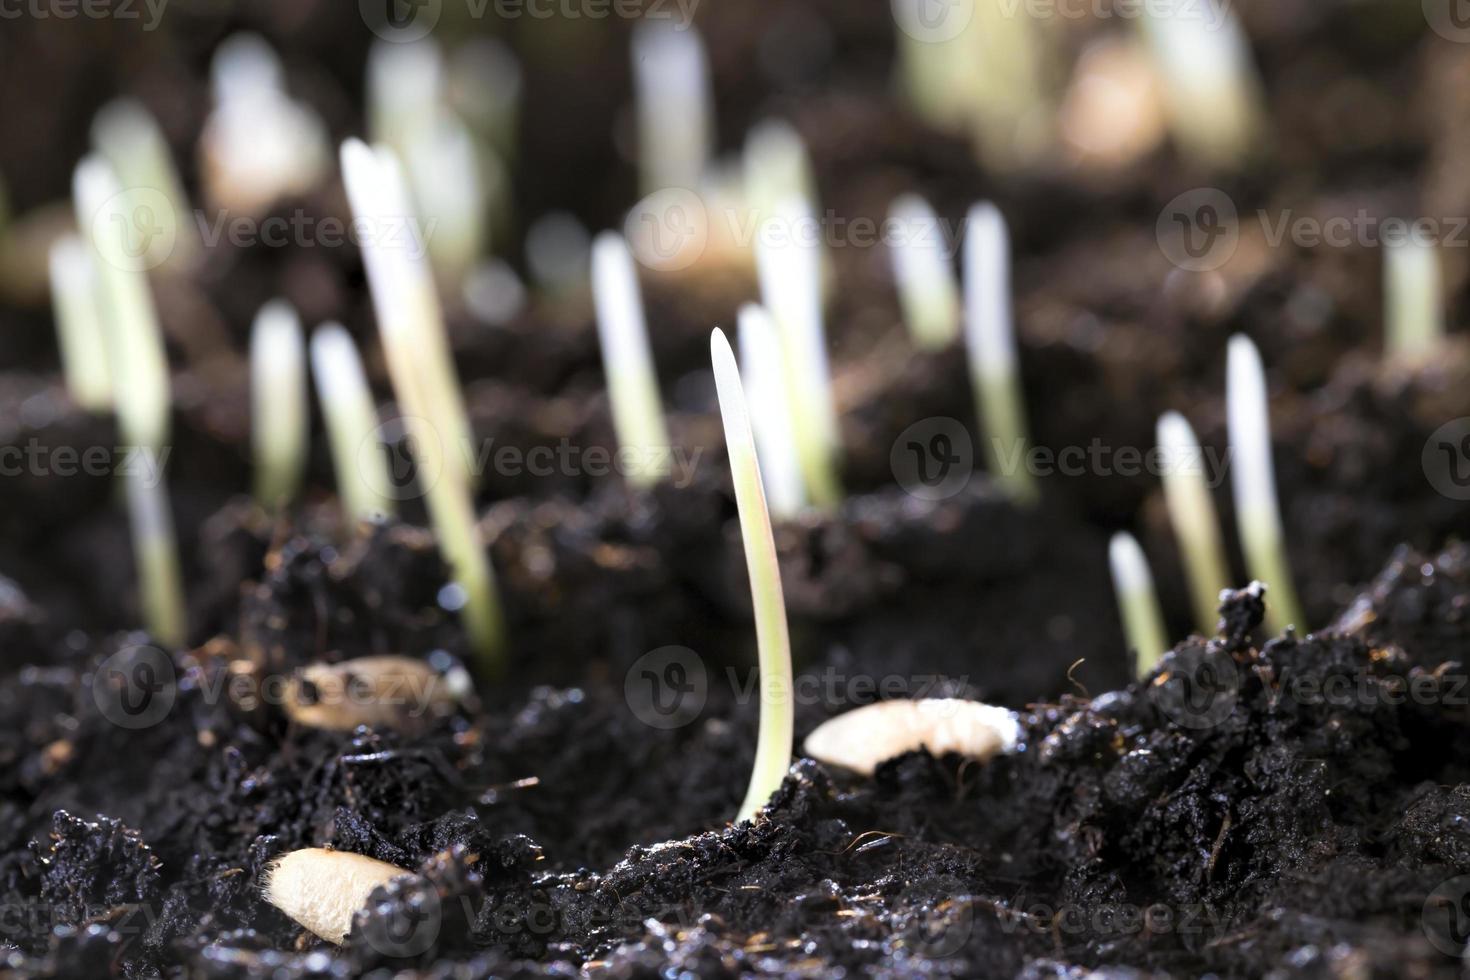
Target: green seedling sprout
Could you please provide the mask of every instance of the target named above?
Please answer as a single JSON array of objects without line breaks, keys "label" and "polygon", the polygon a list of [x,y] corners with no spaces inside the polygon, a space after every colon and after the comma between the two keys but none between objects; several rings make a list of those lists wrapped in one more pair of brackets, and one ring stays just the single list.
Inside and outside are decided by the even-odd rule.
[{"label": "green seedling sprout", "polygon": [[[498,673],[504,666],[504,623],[495,581],[474,510],[469,429],[438,303],[425,257],[380,234],[365,239],[363,256],[390,377],[413,444],[430,517],[440,547],[463,594],[462,620],[487,674]],[[348,139],[342,147],[342,171],[353,213],[359,220],[386,227],[392,221],[411,220],[412,213],[401,171],[391,150]]]},{"label": "green seedling sprout", "polygon": [[791,197],[780,204],[756,236],[756,260],[763,304],[779,327],[786,366],[786,384],[793,411],[794,431],[809,501],[817,507],[833,507],[840,502],[842,494],[836,470],[841,451],[838,424],[823,327],[821,291],[821,231],[807,201]]},{"label": "green seedling sprout", "polygon": [[780,785],[790,765],[794,735],[794,713],[791,649],[775,542],[747,406],[747,400],[733,352],[723,332],[715,328],[711,338],[711,355],[729,457],[753,602],[761,681],[761,703],[758,740],[750,782],[736,821],[752,820]]},{"label": "green seedling sprout", "polygon": [[649,487],[668,476],[669,443],[634,261],[625,240],[618,233],[604,232],[596,238],[592,250],[592,281],[598,331],[609,392],[615,431],[620,448],[636,453],[637,463],[626,472],[629,483],[637,487]]},{"label": "green seedling sprout", "polygon": [[1181,548],[1197,626],[1202,635],[1212,635],[1221,591],[1228,587],[1229,577],[1219,522],[1204,469],[1202,448],[1189,422],[1177,412],[1168,412],[1159,419],[1156,430],[1161,455],[1162,479],[1170,521]]},{"label": "green seedling sprout", "polygon": [[776,324],[765,309],[756,304],[745,304],[738,312],[738,341],[742,374],[749,394],[750,416],[771,512],[779,519],[791,519],[806,505],[800,462],[793,433],[792,413],[785,381],[785,356]]},{"label": "green seedling sprout", "polygon": [[301,322],[294,308],[283,300],[272,300],[259,311],[253,325],[251,341],[252,442],[255,465],[255,500],[268,511],[289,503],[298,493],[306,460],[309,426],[307,399],[306,358]]},{"label": "green seedling sprout", "polygon": [[667,19],[643,19],[633,28],[632,53],[638,124],[640,179],[644,195],[666,188],[699,189],[713,148],[713,94],[707,55],[700,35],[693,27],[679,26]]},{"label": "green seedling sprout", "polygon": [[922,350],[940,350],[952,344],[959,337],[961,316],[959,292],[942,224],[928,203],[917,194],[905,194],[895,200],[890,209],[888,222],[893,236],[891,251],[894,277],[905,324],[915,345]]},{"label": "green seedling sprout", "polygon": [[1038,489],[1025,461],[1030,446],[1020,380],[1011,297],[1009,235],[1005,219],[993,205],[982,202],[969,211],[964,248],[964,296],[966,345],[971,377],[980,412],[988,469],[994,480],[1018,503],[1030,506],[1039,499]]},{"label": "green seedling sprout", "polygon": [[459,289],[488,243],[486,173],[472,133],[461,120],[448,111],[441,111],[421,134],[410,143],[405,161],[417,213],[424,218],[430,259],[442,282]]},{"label": "green seedling sprout", "polygon": [[355,344],[346,330],[338,323],[325,323],[312,336],[310,353],[313,377],[320,401],[332,455],[339,493],[346,516],[357,526],[394,513],[394,502],[380,490],[390,485],[386,458],[381,451],[365,451],[364,446],[377,446],[378,415]]},{"label": "green seedling sprout", "polygon": [[1440,253],[1436,244],[1411,236],[1402,241],[1383,244],[1386,337],[1384,342],[1390,358],[1413,361],[1421,360],[1436,348],[1445,333],[1444,291]]},{"label": "green seedling sprout", "polygon": [[1127,643],[1137,656],[1136,673],[1141,678],[1150,673],[1169,646],[1165,627],[1152,575],[1145,556],[1136,539],[1128,532],[1119,532],[1110,540],[1109,559],[1113,582]]},{"label": "green seedling sprout", "polygon": [[139,101],[125,97],[106,104],[96,115],[90,133],[95,150],[106,158],[115,174],[119,189],[127,191],[131,204],[122,213],[128,222],[146,230],[146,236],[135,243],[146,253],[148,269],[166,263],[176,268],[185,266],[196,257],[201,247],[192,218],[193,214],[166,141],[155,119]]},{"label": "green seedling sprout", "polygon": [[780,119],[767,119],[755,125],[747,134],[740,164],[747,206],[755,218],[755,227],[759,228],[761,222],[777,213],[782,203],[792,198],[809,201],[816,200],[816,182],[808,152],[800,135],[790,123]]},{"label": "green seedling sprout", "polygon": [[1165,107],[1171,131],[1181,151],[1204,167],[1231,169],[1241,167],[1253,155],[1265,130],[1263,88],[1252,60],[1248,40],[1234,12],[1215,0],[1202,0],[1202,5],[1170,5],[1164,10],[1147,5],[1138,21],[1162,81]]},{"label": "green seedling sprout", "polygon": [[902,88],[919,114],[933,125],[974,136],[980,156],[996,169],[1013,169],[1045,154],[1050,140],[1048,127],[1053,114],[1046,83],[1049,42],[1042,24],[1022,5],[991,2],[935,5],[928,0],[893,0]]},{"label": "green seedling sprout", "polygon": [[1278,632],[1292,625],[1306,626],[1290,573],[1275,482],[1265,374],[1258,349],[1250,339],[1238,334],[1229,341],[1227,364],[1227,414],[1232,457],[1232,481],[1238,526],[1250,575],[1269,586],[1266,620]]},{"label": "green seedling sprout", "polygon": [[460,45],[450,57],[447,74],[449,99],[454,108],[474,129],[501,160],[512,164],[517,157],[520,104],[524,84],[521,66],[514,52],[495,37],[476,37]]},{"label": "green seedling sprout", "polygon": [[247,214],[260,214],[282,199],[307,192],[320,183],[330,163],[330,146],[324,122],[308,105],[291,99],[286,92],[284,69],[274,51],[260,36],[241,32],[225,40],[215,53],[211,68],[214,106],[201,138],[202,170],[211,201],[227,209]]},{"label": "green seedling sprout", "polygon": [[369,49],[366,88],[369,130],[372,143],[390,146],[402,160],[411,156],[411,148],[438,116],[444,100],[445,72],[442,52],[431,36],[412,42],[378,41]]},{"label": "green seedling sprout", "polygon": [[113,407],[112,383],[108,365],[100,295],[101,283],[92,255],[80,237],[69,235],[56,240],[49,253],[50,286],[66,386],[71,397],[79,407],[92,412],[105,412]]},{"label": "green seedling sprout", "polygon": [[164,344],[137,241],[128,236],[142,232],[131,222],[132,206],[109,162],[94,154],[84,159],[75,170],[73,189],[78,224],[91,244],[93,262],[101,280],[102,318],[107,334],[104,346],[112,357],[112,385],[121,432],[138,456],[125,469],[123,477],[132,533],[142,606],[148,629],[163,643],[180,646],[186,639],[186,615],[176,541],[163,474],[164,450],[169,438],[170,386]]}]

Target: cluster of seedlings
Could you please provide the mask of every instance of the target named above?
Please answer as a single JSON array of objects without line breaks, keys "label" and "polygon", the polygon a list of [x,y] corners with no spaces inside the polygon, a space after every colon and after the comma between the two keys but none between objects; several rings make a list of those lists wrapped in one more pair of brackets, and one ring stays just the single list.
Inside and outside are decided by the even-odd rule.
[{"label": "cluster of seedlings", "polygon": [[[500,50],[478,50],[449,68],[432,45],[380,45],[369,63],[371,144],[351,138],[340,149],[340,171],[354,217],[380,227],[430,217],[438,228],[424,255],[370,236],[362,254],[392,391],[411,444],[434,537],[452,572],[445,607],[457,610],[484,679],[504,673],[510,640],[476,505],[469,422],[446,331],[441,289],[466,289],[482,266],[494,214],[504,214],[517,74]],[[772,522],[840,504],[842,452],[824,322],[826,260],[819,242],[792,234],[756,237],[753,257],[761,297],[737,312],[739,362],[722,330],[711,335],[711,355],[753,603],[762,695],[755,762],[737,820],[754,819],[787,775],[793,752],[792,656]],[[134,103],[104,109],[94,133],[97,150],[76,168],[73,195],[80,234],[56,242],[49,262],[66,385],[79,406],[116,413],[127,441],[156,455],[169,443],[169,374],[147,269],[186,267],[198,251],[187,201],[154,122]],[[1009,229],[995,205],[978,203],[967,214],[960,286],[937,215],[924,199],[909,193],[892,202],[891,222],[903,230],[891,256],[903,318],[916,349],[939,351],[963,342],[990,479],[1021,509],[1041,506],[1041,488],[1024,463],[1028,434],[1012,305]],[[382,452],[377,408],[355,343],[341,324],[320,324],[307,340],[298,313],[279,299],[261,308],[253,326],[250,357],[256,502],[267,511],[284,512],[300,492],[309,445],[308,372],[322,408],[344,520],[357,529],[395,509]],[[798,135],[785,123],[764,123],[749,135],[738,180],[714,167],[708,62],[697,33],[648,23],[634,37],[642,189],[649,194],[670,187],[697,188],[713,202],[738,198],[758,220],[793,228],[818,222],[811,168]],[[330,162],[321,120],[287,94],[280,62],[259,38],[239,37],[222,45],[214,66],[214,108],[201,143],[206,196],[222,206],[252,213],[324,179]],[[983,146],[1042,153],[1052,137],[1035,129],[1047,53],[1044,26],[1020,15],[991,20],[988,3],[959,38],[902,50],[906,90],[932,121],[973,128]],[[1258,90],[1235,19],[1220,9],[1224,30],[1206,33],[1169,18],[1143,17],[1143,36],[1167,95],[1168,117],[1181,148],[1213,166],[1240,166],[1262,125]],[[668,435],[634,257],[625,235],[605,231],[590,246],[591,291],[617,443],[648,464],[627,473],[632,486],[648,489],[667,477]],[[1266,378],[1256,346],[1240,335],[1229,341],[1227,398],[1236,520],[1250,575],[1270,585],[1272,629],[1305,625],[1287,563],[1272,461]],[[983,761],[1018,744],[1015,715],[977,702],[937,699],[881,702],[831,720],[806,739],[806,754],[860,774],[917,747]],[[1157,422],[1168,514],[1181,549],[1198,628],[1208,636],[1229,574],[1220,527],[1189,421],[1173,412]],[[321,939],[340,944],[374,889],[409,871],[365,856],[313,848],[288,853],[270,867],[265,897]],[[423,662],[380,656],[302,670],[288,706],[294,722],[344,732],[363,724],[403,729],[411,724],[371,695],[380,685],[442,681]],[[128,479],[125,486],[146,627],[164,644],[182,646],[189,633],[167,486]],[[1389,349],[1420,357],[1444,330],[1434,250],[1405,246],[1386,252]],[[1146,558],[1132,535],[1117,534],[1109,551],[1126,637],[1146,674],[1170,645]],[[170,203],[169,255],[151,256],[136,218],[154,194]],[[488,78],[498,83],[452,112],[453,92]],[[468,681],[440,686],[435,710],[450,711]],[[1007,56],[975,59],[975,44]]]}]

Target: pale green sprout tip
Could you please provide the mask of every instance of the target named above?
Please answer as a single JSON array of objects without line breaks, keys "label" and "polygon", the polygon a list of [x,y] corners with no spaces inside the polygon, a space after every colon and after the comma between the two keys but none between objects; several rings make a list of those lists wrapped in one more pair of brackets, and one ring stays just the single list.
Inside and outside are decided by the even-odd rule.
[{"label": "pale green sprout tip", "polygon": [[1145,556],[1136,539],[1128,532],[1118,532],[1109,543],[1109,563],[1126,641],[1137,657],[1136,672],[1138,677],[1144,677],[1154,669],[1163,653],[1169,649],[1167,634],[1152,575]]},{"label": "pale green sprout tip", "polygon": [[313,376],[323,414],[339,492],[345,514],[355,526],[395,513],[394,501],[381,489],[391,486],[387,462],[379,441],[377,411],[356,346],[345,328],[336,323],[326,323],[317,328],[311,339],[310,352]]},{"label": "pale green sprout tip", "polygon": [[961,317],[959,291],[942,223],[927,202],[917,194],[905,194],[895,200],[890,209],[888,222],[892,238],[890,250],[896,287],[905,324],[915,345],[922,350],[940,350],[953,343],[959,337]]},{"label": "pale green sprout tip", "polygon": [[294,308],[283,300],[273,300],[262,306],[253,324],[250,350],[252,443],[255,466],[255,498],[265,509],[275,509],[289,503],[298,493],[307,456],[309,425],[305,345],[300,320]]},{"label": "pale green sprout tip", "polygon": [[123,214],[147,236],[139,243],[147,255],[147,267],[188,264],[202,248],[192,218],[193,213],[167,143],[156,120],[139,101],[131,98],[119,98],[102,107],[94,119],[90,134],[94,148],[111,164],[120,192],[126,191],[130,201]]},{"label": "pale green sprout tip", "polygon": [[713,93],[707,55],[700,35],[694,28],[677,26],[673,20],[648,17],[638,22],[633,31],[632,53],[638,124],[640,179],[643,194],[674,187],[696,190],[701,184],[713,147]]},{"label": "pale green sprout tip", "polygon": [[791,650],[776,548],[744,390],[735,357],[723,332],[715,329],[711,338],[711,355],[729,457],[752,596],[758,650],[761,698],[758,740],[749,786],[736,821],[753,819],[782,782],[790,765],[794,736],[794,712]]},{"label": "pale green sprout tip", "polygon": [[1438,346],[1445,332],[1444,289],[1441,258],[1438,244],[1411,236],[1403,241],[1383,244],[1385,311],[1385,346],[1389,356],[1396,359],[1421,360]]},{"label": "pale green sprout tip", "polygon": [[605,231],[592,243],[591,266],[596,318],[617,440],[620,448],[634,452],[636,461],[626,474],[630,485],[647,488],[668,476],[670,448],[634,260],[622,235]]},{"label": "pale green sprout tip", "polygon": [[1305,621],[1289,569],[1274,473],[1266,381],[1259,351],[1249,338],[1238,334],[1229,341],[1227,361],[1227,411],[1232,460],[1232,476],[1237,522],[1249,573],[1268,587],[1266,618],[1273,630],[1280,631],[1292,625],[1305,629]]},{"label": "pale green sprout tip", "polygon": [[791,405],[785,382],[785,356],[777,327],[768,312],[758,304],[746,304],[738,311],[738,341],[741,371],[749,397],[750,417],[770,509],[778,519],[791,519],[806,505],[805,490],[795,437]]},{"label": "pale green sprout tip", "polygon": [[106,346],[106,329],[103,322],[101,280],[92,255],[85,243],[78,236],[68,235],[59,239],[52,245],[49,256],[50,288],[67,390],[76,404],[87,411],[104,412],[113,407],[113,393]]},{"label": "pale green sprout tip", "polygon": [[1171,524],[1181,549],[1197,627],[1202,635],[1212,635],[1217,618],[1220,592],[1228,587],[1229,576],[1218,515],[1212,498],[1204,463],[1204,453],[1190,423],[1178,412],[1168,412],[1158,420],[1156,434],[1161,456],[1162,481]]},{"label": "pale green sprout tip", "polygon": [[969,211],[964,247],[964,325],[970,373],[980,411],[988,471],[997,484],[1021,505],[1033,505],[1039,498],[1039,491],[1027,464],[1030,443],[1020,378],[1011,295],[1009,233],[1003,216],[993,205],[982,202]]}]

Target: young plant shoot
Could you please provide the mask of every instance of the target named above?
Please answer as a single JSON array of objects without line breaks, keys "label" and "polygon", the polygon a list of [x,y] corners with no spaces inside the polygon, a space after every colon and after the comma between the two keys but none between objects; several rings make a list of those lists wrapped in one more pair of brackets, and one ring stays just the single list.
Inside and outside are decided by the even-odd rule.
[{"label": "young plant shoot", "polygon": [[80,238],[68,234],[54,243],[49,254],[50,285],[66,387],[74,402],[86,411],[103,412],[111,409],[113,402],[112,384],[107,359],[100,293],[101,283],[91,252]]},{"label": "young plant shoot", "polygon": [[319,327],[312,336],[310,353],[313,377],[322,408],[343,510],[355,526],[394,513],[394,501],[382,491],[391,485],[385,456],[377,444],[378,414],[355,344],[346,330],[338,323],[327,323]]},{"label": "young plant shoot", "polygon": [[1268,586],[1266,619],[1273,630],[1280,631],[1291,625],[1305,629],[1305,622],[1290,573],[1274,477],[1266,380],[1258,349],[1249,338],[1238,334],[1229,341],[1227,364],[1227,413],[1233,465],[1232,473],[1237,522],[1250,575]]},{"label": "young plant shoot", "polygon": [[744,390],[735,357],[723,332],[716,328],[711,336],[711,355],[729,457],[752,596],[759,658],[761,700],[759,732],[751,779],[736,821],[752,819],[778,788],[790,764],[794,733],[791,650],[777,553]]},{"label": "young plant shoot", "polygon": [[301,324],[296,311],[284,300],[273,300],[261,308],[254,322],[251,341],[252,435],[256,501],[268,511],[288,504],[298,491],[306,460],[309,422],[307,403],[306,356]]},{"label": "young plant shoot", "polygon": [[369,132],[372,143],[388,145],[404,160],[410,156],[413,145],[437,117],[443,104],[445,67],[440,47],[431,36],[412,42],[378,41],[369,49],[366,84]]},{"label": "young plant shoot", "polygon": [[306,193],[318,184],[330,163],[330,147],[324,123],[308,105],[292,100],[286,92],[284,70],[276,54],[260,36],[244,32],[228,38],[216,52],[212,65],[213,108],[201,138],[201,169],[209,200],[222,208],[247,214],[260,214],[285,197]]},{"label": "young plant shoot", "polygon": [[[363,254],[380,335],[396,397],[408,428],[429,513],[440,548],[452,570],[462,596],[461,618],[487,675],[504,668],[504,616],[474,508],[472,471],[469,465],[469,428],[431,275],[425,257],[380,235],[365,241]],[[342,147],[342,172],[352,210],[358,219],[380,227],[412,218],[407,191],[395,156],[388,148],[371,148],[357,140],[348,140]]]},{"label": "young plant shoot", "polygon": [[1136,539],[1128,532],[1118,532],[1111,540],[1109,550],[1110,567],[1126,640],[1136,657],[1136,675],[1141,678],[1151,672],[1164,652],[1170,647],[1152,575],[1145,556]]},{"label": "young plant shoot", "polygon": [[1386,351],[1391,358],[1410,361],[1421,360],[1438,345],[1445,332],[1445,320],[1441,260],[1437,244],[1410,236],[1404,240],[1383,245],[1386,338]]},{"label": "young plant shoot", "polygon": [[763,302],[779,328],[786,363],[785,382],[793,410],[794,431],[808,499],[817,507],[836,507],[842,495],[836,469],[841,454],[838,421],[832,389],[823,325],[821,290],[821,231],[807,201],[789,197],[766,222],[756,237],[757,268]]},{"label": "young plant shoot", "polygon": [[641,189],[645,195],[666,188],[699,189],[705,173],[713,144],[713,93],[706,52],[698,31],[660,17],[641,20],[633,29],[632,54],[636,98]]},{"label": "young plant shoot", "polygon": [[982,202],[969,211],[964,248],[964,285],[965,331],[970,372],[980,412],[988,470],[994,480],[1019,504],[1030,506],[1040,498],[1036,484],[1025,464],[1029,443],[1020,379],[1011,298],[1009,233],[1004,218],[993,205]]},{"label": "young plant shoot", "polygon": [[1181,151],[1204,167],[1234,169],[1248,161],[1265,130],[1262,86],[1252,61],[1248,39],[1232,10],[1217,0],[1201,0],[1201,4],[1171,4],[1159,9],[1147,4],[1139,23],[1163,83],[1165,106],[1171,130]]},{"label": "young plant shoot", "polygon": [[95,154],[80,162],[74,176],[74,201],[78,224],[92,245],[94,265],[101,277],[103,321],[107,334],[104,347],[112,356],[112,385],[121,432],[135,454],[124,478],[143,613],[149,630],[163,643],[180,646],[186,639],[185,608],[174,529],[162,470],[169,437],[170,385],[163,339],[143,265],[144,251],[131,236],[139,230],[129,219],[132,207],[109,163]]},{"label": "young plant shoot", "polygon": [[147,230],[134,244],[144,257],[131,260],[149,269],[166,263],[182,268],[194,259],[201,247],[192,217],[193,213],[163,134],[153,116],[136,100],[121,98],[105,105],[95,117],[91,131],[93,146],[111,165],[120,191],[127,191],[130,204],[122,213],[131,224]]},{"label": "young plant shoot", "polygon": [[917,194],[905,194],[894,201],[890,209],[888,222],[895,236],[891,249],[894,276],[904,320],[915,346],[923,350],[940,350],[954,342],[959,336],[961,318],[959,292],[942,223],[927,202]]},{"label": "young plant shoot", "polygon": [[767,311],[757,304],[745,304],[738,312],[738,341],[742,374],[749,394],[750,416],[771,511],[779,519],[790,519],[806,505],[800,462],[794,435],[791,406],[785,382],[785,357],[777,327]]},{"label": "young plant shoot", "polygon": [[423,229],[432,229],[432,234],[426,234],[426,244],[433,267],[441,281],[458,292],[488,242],[487,218],[488,208],[484,172],[472,132],[461,120],[446,110],[438,112],[431,125],[410,144],[405,162],[417,214],[423,218]]},{"label": "young plant shoot", "polygon": [[1186,419],[1177,412],[1168,412],[1158,420],[1156,432],[1161,455],[1162,479],[1170,521],[1181,548],[1198,631],[1203,635],[1212,636],[1218,615],[1219,594],[1228,586],[1229,575],[1219,523],[1203,463],[1203,452],[1194,431]]},{"label": "young plant shoot", "polygon": [[769,119],[756,124],[747,134],[741,162],[746,203],[755,220],[754,227],[759,228],[762,222],[776,213],[783,202],[792,199],[811,201],[816,199],[816,183],[810,158],[800,134],[790,123],[780,119]]},{"label": "young plant shoot", "polygon": [[634,261],[625,241],[618,233],[604,232],[596,238],[592,250],[592,276],[597,325],[619,449],[634,453],[636,463],[626,471],[630,485],[648,487],[668,476],[669,443]]}]

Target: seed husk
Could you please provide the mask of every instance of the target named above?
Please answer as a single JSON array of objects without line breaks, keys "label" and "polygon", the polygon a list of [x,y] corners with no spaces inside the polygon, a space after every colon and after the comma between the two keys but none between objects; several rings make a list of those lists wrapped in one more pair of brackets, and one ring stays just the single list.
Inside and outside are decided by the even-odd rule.
[{"label": "seed husk", "polygon": [[936,757],[952,752],[980,762],[1015,748],[1020,730],[1013,711],[967,699],[947,699],[893,700],[866,705],[833,718],[818,726],[805,740],[804,753],[818,761],[870,776],[883,761],[923,748]]},{"label": "seed husk", "polygon": [[442,674],[424,661],[405,656],[385,655],[358,658],[334,664],[316,664],[303,668],[292,680],[285,699],[284,711],[294,722],[310,727],[338,731],[351,731],[360,726],[412,730],[450,711],[470,688],[468,676],[461,667]]},{"label": "seed husk", "polygon": [[326,941],[340,946],[350,931],[355,913],[366,907],[373,890],[396,878],[412,874],[403,868],[356,853],[319,848],[307,848],[290,852],[272,862],[263,875],[262,890],[266,900],[309,931]]}]

